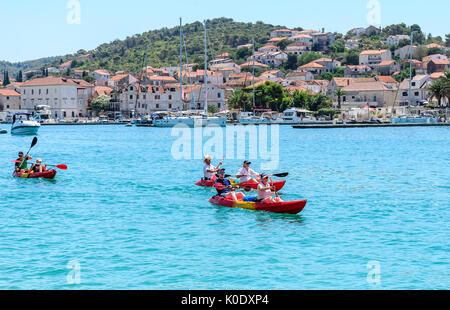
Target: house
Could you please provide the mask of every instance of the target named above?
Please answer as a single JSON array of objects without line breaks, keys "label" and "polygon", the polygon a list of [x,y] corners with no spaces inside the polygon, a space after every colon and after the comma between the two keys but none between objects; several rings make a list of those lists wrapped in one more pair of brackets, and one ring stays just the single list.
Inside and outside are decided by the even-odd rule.
[{"label": "house", "polygon": [[400,67],[398,63],[394,60],[390,60],[388,61],[383,61],[381,62],[377,65],[373,66],[375,72],[379,73],[381,75],[391,75],[395,72],[399,71],[400,69]]},{"label": "house", "polygon": [[30,70],[23,73],[23,75],[24,79],[28,80],[34,78],[38,78],[43,76],[43,71],[41,70]]},{"label": "house", "polygon": [[269,67],[265,64],[261,63],[257,61],[255,61],[251,60],[241,65],[240,66],[241,69],[248,68],[253,68],[253,67],[261,69],[266,69]]},{"label": "house", "polygon": [[[411,45],[406,45],[406,46],[399,48],[394,51],[394,55],[399,58],[402,59],[410,58],[411,50]],[[418,48],[417,46],[412,46],[412,47],[413,56],[417,54]]]},{"label": "house", "polygon": [[385,84],[389,87],[396,87],[398,86],[398,82],[391,76],[376,76],[375,79],[377,81],[379,81]]},{"label": "house", "polygon": [[287,74],[286,76],[286,80],[289,81],[310,81],[314,80],[314,74],[308,71],[294,71],[292,72]]},{"label": "house", "polygon": [[253,44],[243,44],[245,45],[241,45],[237,46],[237,49],[246,48],[251,49],[253,46]]},{"label": "house", "polygon": [[288,29],[281,29],[270,32],[270,36],[271,38],[284,37],[290,37],[296,34],[298,32]]},{"label": "house", "polygon": [[258,52],[263,53],[275,52],[279,52],[281,50],[278,47],[270,44],[268,45],[266,45],[258,49]]},{"label": "house", "polygon": [[[271,38],[270,41],[269,39],[267,43],[271,44],[275,44],[279,42],[290,38],[286,37],[277,37],[275,38]],[[291,39],[292,41],[292,38]]]},{"label": "house", "polygon": [[52,77],[39,78],[27,81],[20,86],[20,90],[22,97],[22,108],[30,111],[34,110],[37,105],[45,105],[49,106],[53,116],[56,118],[66,118],[86,117],[88,112],[88,100],[91,98],[94,85],[82,80],[50,76]]},{"label": "house", "polygon": [[310,72],[316,76],[326,72],[326,68],[322,65],[319,64],[315,62],[311,62],[309,63],[299,67],[298,70],[299,71]]},{"label": "house", "polygon": [[47,72],[50,74],[59,74],[60,72],[60,70],[54,67],[49,67],[48,69],[47,67]]},{"label": "house", "polygon": [[70,68],[71,68],[72,64],[73,61],[68,61],[66,62],[61,64],[58,68],[60,71],[66,70]]},{"label": "house", "polygon": [[161,86],[172,83],[176,83],[178,82],[175,78],[170,76],[165,76],[153,75],[148,78],[149,82],[150,85],[159,86]]},{"label": "house", "polygon": [[286,74],[280,70],[269,70],[264,72],[263,72],[260,77],[264,77],[268,79],[284,79],[286,76]]},{"label": "house", "polygon": [[447,60],[437,60],[433,59],[427,63],[427,73],[430,74],[437,72],[442,72],[445,70],[449,70],[450,68],[450,62],[447,58]]},{"label": "house", "polygon": [[440,54],[434,54],[427,56],[422,59],[422,62],[427,63],[432,60],[448,60],[448,57],[444,55]]},{"label": "house", "polygon": [[307,44],[300,42],[296,42],[287,46],[284,53],[297,55],[299,56],[306,52],[310,52],[311,50],[311,46]]},{"label": "house", "polygon": [[[288,57],[287,53],[281,52],[257,52],[252,56],[248,57],[247,61],[249,62],[247,63],[252,63],[254,57],[255,61],[256,61],[266,65],[272,66],[276,68],[279,68],[283,63],[287,61]],[[242,64],[241,67],[242,69]]]},{"label": "house", "polygon": [[108,84],[109,87],[116,87],[120,85],[125,85],[134,84],[138,82],[138,79],[133,75],[129,73],[122,73],[124,74],[119,74],[114,76],[109,79]]},{"label": "house", "polygon": [[354,28],[348,31],[351,34],[356,36],[360,36],[360,35],[365,33],[366,32],[366,28],[362,27],[357,27],[359,28]]},{"label": "house", "polygon": [[335,92],[337,89],[341,89],[354,83],[360,83],[373,82],[377,80],[373,77],[360,78],[340,77],[333,77],[328,86],[327,90],[326,95],[331,98],[335,98]]},{"label": "house", "polygon": [[366,50],[360,53],[359,60],[359,64],[362,65],[367,65],[373,67],[371,66],[377,65],[383,61],[388,61],[392,60],[392,55],[390,51],[388,50],[383,50],[379,49],[381,50]]},{"label": "house", "polygon": [[325,67],[325,72],[334,72],[336,68],[341,66],[341,62],[339,61],[328,58],[322,58],[312,61]]},{"label": "house", "polygon": [[377,35],[381,34],[382,30],[380,27],[372,26],[372,25],[368,27],[367,26],[365,33],[368,36]]},{"label": "house", "polygon": [[0,89],[0,112],[7,111],[16,111],[21,109],[21,94],[14,90],[4,89]]},{"label": "house", "polygon": [[308,46],[312,46],[313,42],[313,38],[311,35],[303,34],[299,34],[290,38],[290,40],[299,43],[303,43],[307,45]]},{"label": "house", "polygon": [[92,75],[95,79],[95,85],[98,86],[106,86],[108,81],[110,78],[110,73],[106,70],[101,69],[99,70],[95,70],[92,74]]},{"label": "house", "polygon": [[372,68],[366,65],[347,65],[344,71],[344,76],[346,77],[353,78],[357,78],[361,76],[366,76],[372,74]]},{"label": "house", "polygon": [[425,46],[425,47],[429,49],[434,48],[440,49],[444,52],[445,52],[449,49],[448,48],[439,44],[435,43],[432,43]]},{"label": "house", "polygon": [[411,40],[411,37],[408,35],[392,35],[394,36],[389,36],[386,41],[386,43],[390,46],[394,46],[398,45],[400,41],[405,40]]},{"label": "house", "polygon": [[341,89],[346,93],[342,98],[342,106],[345,108],[361,108],[365,106],[374,107],[382,107],[388,105],[393,105],[397,92],[397,88],[390,86],[386,84],[381,81],[374,80],[374,81],[351,83]]},{"label": "house", "polygon": [[96,86],[93,88],[92,95],[91,99],[94,99],[99,97],[103,95],[109,96],[110,97],[113,90],[113,88],[105,86]]},{"label": "house", "polygon": [[319,50],[327,50],[328,46],[332,45],[335,41],[335,37],[333,33],[326,32],[322,31],[323,32],[319,32],[311,34],[313,42],[313,45],[317,45],[319,48]]},{"label": "house", "polygon": [[406,79],[400,84],[397,97],[397,101],[396,101],[398,105],[405,105],[410,103],[410,99],[412,105],[418,105],[423,102],[427,100],[429,96],[428,89],[428,81],[430,81],[430,75],[417,75],[411,79],[411,95],[409,92],[410,80]]}]

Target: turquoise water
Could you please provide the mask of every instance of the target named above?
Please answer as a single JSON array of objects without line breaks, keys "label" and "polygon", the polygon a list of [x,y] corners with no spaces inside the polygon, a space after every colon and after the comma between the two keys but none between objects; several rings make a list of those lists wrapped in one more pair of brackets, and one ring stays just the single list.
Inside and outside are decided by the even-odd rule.
[{"label": "turquoise water", "polygon": [[[301,215],[279,215],[213,206],[208,201],[214,192],[192,186],[200,177],[202,162],[197,160],[173,161],[170,152],[173,139],[170,129],[144,128],[127,128],[123,126],[59,126],[41,128],[38,145],[30,152],[33,157],[42,157],[47,163],[66,164],[71,168],[58,173],[55,181],[13,179],[11,162],[19,150],[27,151],[31,138],[0,135],[0,289],[450,289],[450,224],[450,128],[377,128],[321,130],[296,130],[289,127],[280,127],[280,172],[289,171],[288,183],[282,191],[284,200],[308,199],[308,203]],[[379,261],[381,284],[367,283],[368,261]],[[69,260],[80,264],[80,284],[68,284]],[[225,165],[229,170],[237,170],[241,160],[226,160]]]}]

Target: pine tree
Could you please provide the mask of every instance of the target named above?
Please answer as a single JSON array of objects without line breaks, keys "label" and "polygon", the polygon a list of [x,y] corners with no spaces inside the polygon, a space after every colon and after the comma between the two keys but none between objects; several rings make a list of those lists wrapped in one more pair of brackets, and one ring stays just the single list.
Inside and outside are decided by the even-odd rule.
[{"label": "pine tree", "polygon": [[7,71],[5,71],[4,75],[4,79],[3,86],[6,86],[10,84],[9,76],[9,72]]},{"label": "pine tree", "polygon": [[20,70],[17,75],[16,80],[18,82],[23,82],[23,74],[21,70]]}]

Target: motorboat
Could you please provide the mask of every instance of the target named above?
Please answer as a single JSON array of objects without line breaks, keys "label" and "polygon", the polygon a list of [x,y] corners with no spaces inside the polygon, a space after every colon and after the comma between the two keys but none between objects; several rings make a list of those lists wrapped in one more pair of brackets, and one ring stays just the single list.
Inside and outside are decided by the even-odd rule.
[{"label": "motorboat", "polygon": [[16,113],[13,117],[13,122],[11,128],[11,134],[14,135],[37,135],[38,130],[41,126],[41,124],[34,119],[30,113]]}]

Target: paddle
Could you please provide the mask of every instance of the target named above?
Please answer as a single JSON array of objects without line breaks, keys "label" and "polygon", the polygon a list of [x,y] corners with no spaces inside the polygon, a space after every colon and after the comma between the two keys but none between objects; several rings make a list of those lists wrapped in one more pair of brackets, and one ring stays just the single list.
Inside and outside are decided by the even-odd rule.
[{"label": "paddle", "polygon": [[38,141],[37,137],[34,137],[32,141],[31,145],[27,153],[24,157],[24,158],[22,162],[18,162],[22,165],[18,166],[21,167],[25,161],[26,159],[27,161],[27,157],[32,148],[36,145]]},{"label": "paddle", "polygon": [[[290,174],[287,172],[283,173],[280,173],[268,175],[270,176],[283,178],[288,176]],[[239,176],[235,176],[238,178],[245,177],[244,175],[237,175]]]},{"label": "paddle", "polygon": [[[67,165],[62,164],[60,165],[52,165],[46,164],[46,166],[55,167],[62,170],[66,170],[68,169]],[[17,163],[22,163],[19,161],[14,160],[10,162]]]}]

